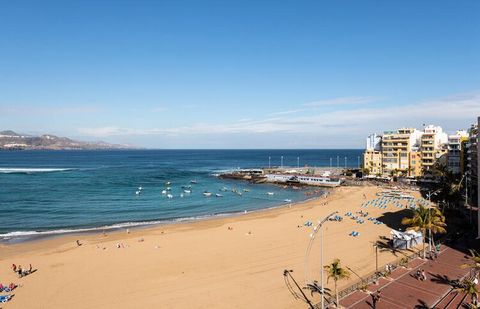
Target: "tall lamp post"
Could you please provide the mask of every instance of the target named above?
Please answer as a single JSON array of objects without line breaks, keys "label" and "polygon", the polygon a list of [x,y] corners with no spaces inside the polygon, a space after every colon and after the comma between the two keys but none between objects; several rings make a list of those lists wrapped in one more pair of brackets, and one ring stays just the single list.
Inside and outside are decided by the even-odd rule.
[{"label": "tall lamp post", "polygon": [[378,275],[379,270],[378,272],[378,245],[379,244],[375,243],[373,245],[375,249],[375,262],[376,272]]},{"label": "tall lamp post", "polygon": [[320,239],[321,243],[320,252],[320,261],[321,265],[320,269],[321,275],[321,309],[325,308],[324,307],[324,293],[325,291],[324,286],[323,255],[324,257],[323,240],[323,227],[324,223],[328,221],[331,217],[338,213],[338,211],[335,211],[321,220],[318,220],[318,224],[314,227],[313,231],[310,235],[310,240],[306,250],[305,259],[304,264],[305,262],[305,273],[306,271],[305,277],[307,282],[308,274],[308,258],[315,239],[316,234],[320,231]]},{"label": "tall lamp post", "polygon": [[437,194],[440,190],[439,188],[438,190],[431,192],[433,191],[428,191],[428,193],[426,195],[428,199],[429,203],[428,217],[429,223],[429,252],[433,251],[432,250],[432,242],[430,222],[431,218],[430,219],[431,211],[430,213],[431,203],[431,197]]}]

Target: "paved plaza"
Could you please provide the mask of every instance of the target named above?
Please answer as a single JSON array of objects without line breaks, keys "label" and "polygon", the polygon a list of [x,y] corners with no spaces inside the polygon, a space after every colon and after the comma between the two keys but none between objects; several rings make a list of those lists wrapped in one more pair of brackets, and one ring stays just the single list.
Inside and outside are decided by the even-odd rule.
[{"label": "paved plaza", "polygon": [[[372,299],[371,294],[381,290],[381,297],[375,308],[384,309],[411,308],[456,308],[464,301],[470,301],[461,293],[454,290],[450,283],[451,280],[462,279],[470,274],[470,269],[461,269],[460,265],[467,263],[468,259],[466,253],[460,251],[449,247],[445,247],[436,260],[425,260],[418,258],[414,259],[409,263],[407,268],[400,267],[394,270],[388,278],[382,278],[375,284],[368,286],[367,292],[357,291],[340,300],[340,304],[346,308],[363,309],[372,308]],[[427,280],[423,281],[417,279],[415,274],[419,268],[425,270],[427,276]]]}]

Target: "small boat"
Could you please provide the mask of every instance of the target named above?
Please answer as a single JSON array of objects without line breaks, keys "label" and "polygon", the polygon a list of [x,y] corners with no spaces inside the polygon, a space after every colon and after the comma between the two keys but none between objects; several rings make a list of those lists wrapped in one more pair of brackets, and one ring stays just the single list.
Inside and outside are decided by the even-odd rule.
[{"label": "small boat", "polygon": [[142,192],[139,191],[134,192],[137,194],[135,195],[138,195]]},{"label": "small boat", "polygon": [[244,192],[250,192],[250,189],[243,189]]},{"label": "small boat", "polygon": [[218,193],[216,193],[215,196],[218,197],[223,197],[223,195]]},{"label": "small boat", "polygon": [[195,184],[197,184],[197,181],[195,180],[191,180],[190,183]]},{"label": "small boat", "polygon": [[236,193],[237,195],[242,196],[242,193],[237,191]]},{"label": "small boat", "polygon": [[168,194],[167,197],[168,199],[172,199],[173,197],[173,195],[172,194]]},{"label": "small boat", "polygon": [[171,187],[167,187],[166,189],[167,191],[171,191]]},{"label": "small boat", "polygon": [[289,203],[293,202],[292,201],[291,199],[285,199],[284,202]]},{"label": "small boat", "polygon": [[164,195],[168,193],[167,192],[166,190],[162,190],[162,192],[160,192]]},{"label": "small boat", "polygon": [[193,187],[190,185],[182,185],[181,188],[184,189],[190,189]]},{"label": "small boat", "polygon": [[274,195],[274,192],[267,192],[267,195]]},{"label": "small boat", "polygon": [[206,191],[202,193],[204,194],[203,195],[207,197],[209,197],[213,194],[207,191]]},{"label": "small boat", "polygon": [[138,187],[138,190],[141,191],[143,189],[140,185],[140,187]]},{"label": "small boat", "polygon": [[170,183],[172,182],[168,181],[164,184],[168,186],[172,184]]},{"label": "small boat", "polygon": [[191,192],[191,190],[184,190],[183,189],[184,193],[190,194]]},{"label": "small boat", "polygon": [[225,192],[229,190],[228,189],[227,187],[221,187],[223,188],[219,189],[219,191]]}]

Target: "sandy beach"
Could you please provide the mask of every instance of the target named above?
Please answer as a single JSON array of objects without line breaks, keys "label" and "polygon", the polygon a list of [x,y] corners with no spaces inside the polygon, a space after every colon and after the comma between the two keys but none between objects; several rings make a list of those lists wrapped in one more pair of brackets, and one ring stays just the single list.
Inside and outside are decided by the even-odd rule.
[{"label": "sandy beach", "polygon": [[[303,285],[305,277],[304,258],[312,227],[304,227],[306,221],[313,222],[334,211],[345,217],[342,222],[328,222],[325,227],[324,246],[325,264],[336,257],[341,259],[342,264],[349,267],[361,276],[375,271],[375,251],[372,245],[381,235],[388,236],[391,229],[385,225],[376,225],[366,219],[364,224],[359,224],[343,215],[347,212],[366,211],[376,218],[386,212],[395,212],[400,209],[391,206],[386,209],[371,208],[361,209],[361,203],[375,198],[380,188],[372,187],[342,187],[334,190],[326,200],[322,198],[295,205],[251,213],[234,217],[220,218],[188,223],[159,226],[147,229],[125,230],[107,234],[70,235],[28,243],[0,246],[0,279],[3,284],[13,282],[21,285],[14,291],[15,297],[8,303],[3,305],[3,309],[26,308],[259,308],[306,308],[305,304],[293,298],[287,289],[282,275],[284,269],[292,269],[296,280]],[[319,280],[320,269],[319,260],[320,244],[317,240],[310,256],[311,278]],[[14,264],[26,266],[31,263],[38,271],[20,280],[9,267]],[[398,258],[385,250],[379,253],[379,264],[383,265]],[[352,279],[338,282],[341,288],[352,284],[356,279],[352,273]],[[361,234],[355,238],[347,234],[354,230]],[[78,238],[82,246],[75,245]]]}]

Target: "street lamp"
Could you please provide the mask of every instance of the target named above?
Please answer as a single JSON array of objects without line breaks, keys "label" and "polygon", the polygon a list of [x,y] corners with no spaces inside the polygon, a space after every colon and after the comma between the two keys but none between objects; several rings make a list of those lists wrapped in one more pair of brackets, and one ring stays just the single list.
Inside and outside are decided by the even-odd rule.
[{"label": "street lamp", "polygon": [[305,262],[305,277],[307,282],[308,274],[308,257],[310,253],[311,249],[313,245],[313,242],[317,233],[320,232],[321,250],[320,263],[321,263],[320,267],[321,277],[321,309],[325,308],[324,307],[324,293],[325,291],[324,286],[323,255],[324,257],[323,242],[323,224],[329,220],[333,216],[339,212],[335,211],[321,220],[318,220],[318,224],[314,227],[313,231],[310,235],[310,240],[306,250],[305,259],[304,264]]},{"label": "street lamp", "polygon": [[433,251],[432,250],[432,244],[431,227],[431,221],[430,223],[431,217],[430,219],[431,213],[430,209],[431,207],[431,197],[437,194],[441,189],[438,189],[438,190],[431,192],[433,191],[428,191],[428,193],[426,195],[428,199],[429,203],[428,215],[429,229],[429,252]]}]

